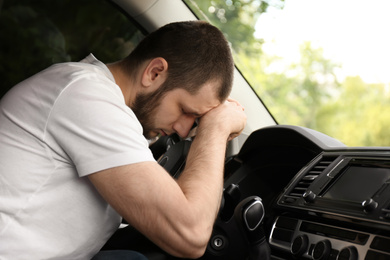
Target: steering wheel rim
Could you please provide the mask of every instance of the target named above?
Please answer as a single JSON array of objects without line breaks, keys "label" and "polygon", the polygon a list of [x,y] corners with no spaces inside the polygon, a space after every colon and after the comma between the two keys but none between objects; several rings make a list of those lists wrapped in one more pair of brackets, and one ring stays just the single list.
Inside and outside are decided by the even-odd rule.
[{"label": "steering wheel rim", "polygon": [[172,134],[174,135],[162,137],[152,145],[151,145],[150,149],[151,149],[155,158],[160,165],[175,178],[178,178],[185,166],[186,158],[188,154],[192,141],[191,139],[184,139],[180,138],[177,134]]}]

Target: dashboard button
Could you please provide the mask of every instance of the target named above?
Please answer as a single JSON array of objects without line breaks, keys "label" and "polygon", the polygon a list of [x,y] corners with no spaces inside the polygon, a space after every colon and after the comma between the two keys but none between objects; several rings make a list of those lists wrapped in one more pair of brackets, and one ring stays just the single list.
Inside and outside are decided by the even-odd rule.
[{"label": "dashboard button", "polygon": [[365,211],[367,212],[371,212],[377,208],[378,204],[376,201],[371,198],[369,199],[367,199],[362,202],[362,205]]},{"label": "dashboard button", "polygon": [[309,190],[307,191],[302,195],[305,201],[306,202],[310,203],[314,202],[315,198],[316,198],[316,194],[312,191]]}]

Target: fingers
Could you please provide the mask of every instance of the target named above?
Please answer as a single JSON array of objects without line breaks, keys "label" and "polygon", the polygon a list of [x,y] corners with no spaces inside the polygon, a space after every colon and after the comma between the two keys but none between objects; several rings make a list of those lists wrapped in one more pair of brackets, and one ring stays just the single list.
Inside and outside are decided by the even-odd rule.
[{"label": "fingers", "polygon": [[241,134],[242,130],[240,133],[234,133],[230,135],[229,136],[228,141],[230,141],[237,137]]},{"label": "fingers", "polygon": [[233,99],[229,97],[226,101],[226,104],[232,106],[233,104],[232,110],[228,113],[231,124],[232,128],[233,127],[231,132],[228,138],[228,142],[229,141],[235,138],[240,135],[244,128],[246,123],[246,116],[244,112],[245,108],[236,100]]},{"label": "fingers", "polygon": [[228,98],[227,98],[226,102],[229,102],[234,103],[238,106],[242,108],[242,111],[246,110],[245,109],[238,101],[230,97]]},{"label": "fingers", "polygon": [[224,136],[229,140],[231,140],[241,134],[246,124],[246,115],[244,111],[244,107],[237,101],[229,97],[226,101],[219,106],[212,109],[202,116],[199,120],[198,130],[203,129],[201,130],[216,132]]}]

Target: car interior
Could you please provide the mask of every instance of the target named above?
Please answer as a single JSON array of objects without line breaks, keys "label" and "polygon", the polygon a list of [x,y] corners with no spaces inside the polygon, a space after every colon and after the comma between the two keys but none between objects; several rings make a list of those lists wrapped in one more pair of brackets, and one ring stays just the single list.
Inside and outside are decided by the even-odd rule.
[{"label": "car interior", "polygon": [[[248,118],[246,127],[241,135],[228,143],[225,165],[223,199],[206,252],[200,259],[322,259],[381,260],[390,259],[390,147],[351,147],[323,133],[306,127],[279,124],[255,92],[237,67],[231,96],[243,104]],[[199,19],[185,1],[177,0],[98,0],[16,1],[4,0],[0,7],[0,32],[1,59],[5,61],[0,70],[2,76],[8,71],[17,71],[11,76],[3,77],[1,92],[3,94],[16,83],[53,63],[67,61],[77,61],[92,53],[107,63],[125,56],[146,34],[170,22]],[[175,135],[160,138],[150,146],[156,160],[176,179],[185,165],[185,159],[193,138],[182,139]],[[141,252],[150,259],[177,259],[163,252],[124,221],[121,227],[101,250],[132,249]],[[21,41],[31,43],[25,48],[18,47]]]}]

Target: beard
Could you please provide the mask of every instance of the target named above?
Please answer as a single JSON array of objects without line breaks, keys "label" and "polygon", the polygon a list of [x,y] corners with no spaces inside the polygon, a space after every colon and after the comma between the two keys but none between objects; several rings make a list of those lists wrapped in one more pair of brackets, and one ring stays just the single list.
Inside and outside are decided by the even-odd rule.
[{"label": "beard", "polygon": [[152,135],[154,129],[156,131],[156,127],[154,124],[154,116],[157,109],[161,102],[161,100],[166,92],[161,90],[162,85],[159,89],[154,92],[146,94],[142,93],[137,94],[134,102],[133,103],[131,108],[134,113],[141,124],[143,128],[143,134],[147,139],[151,139],[156,137]]}]

